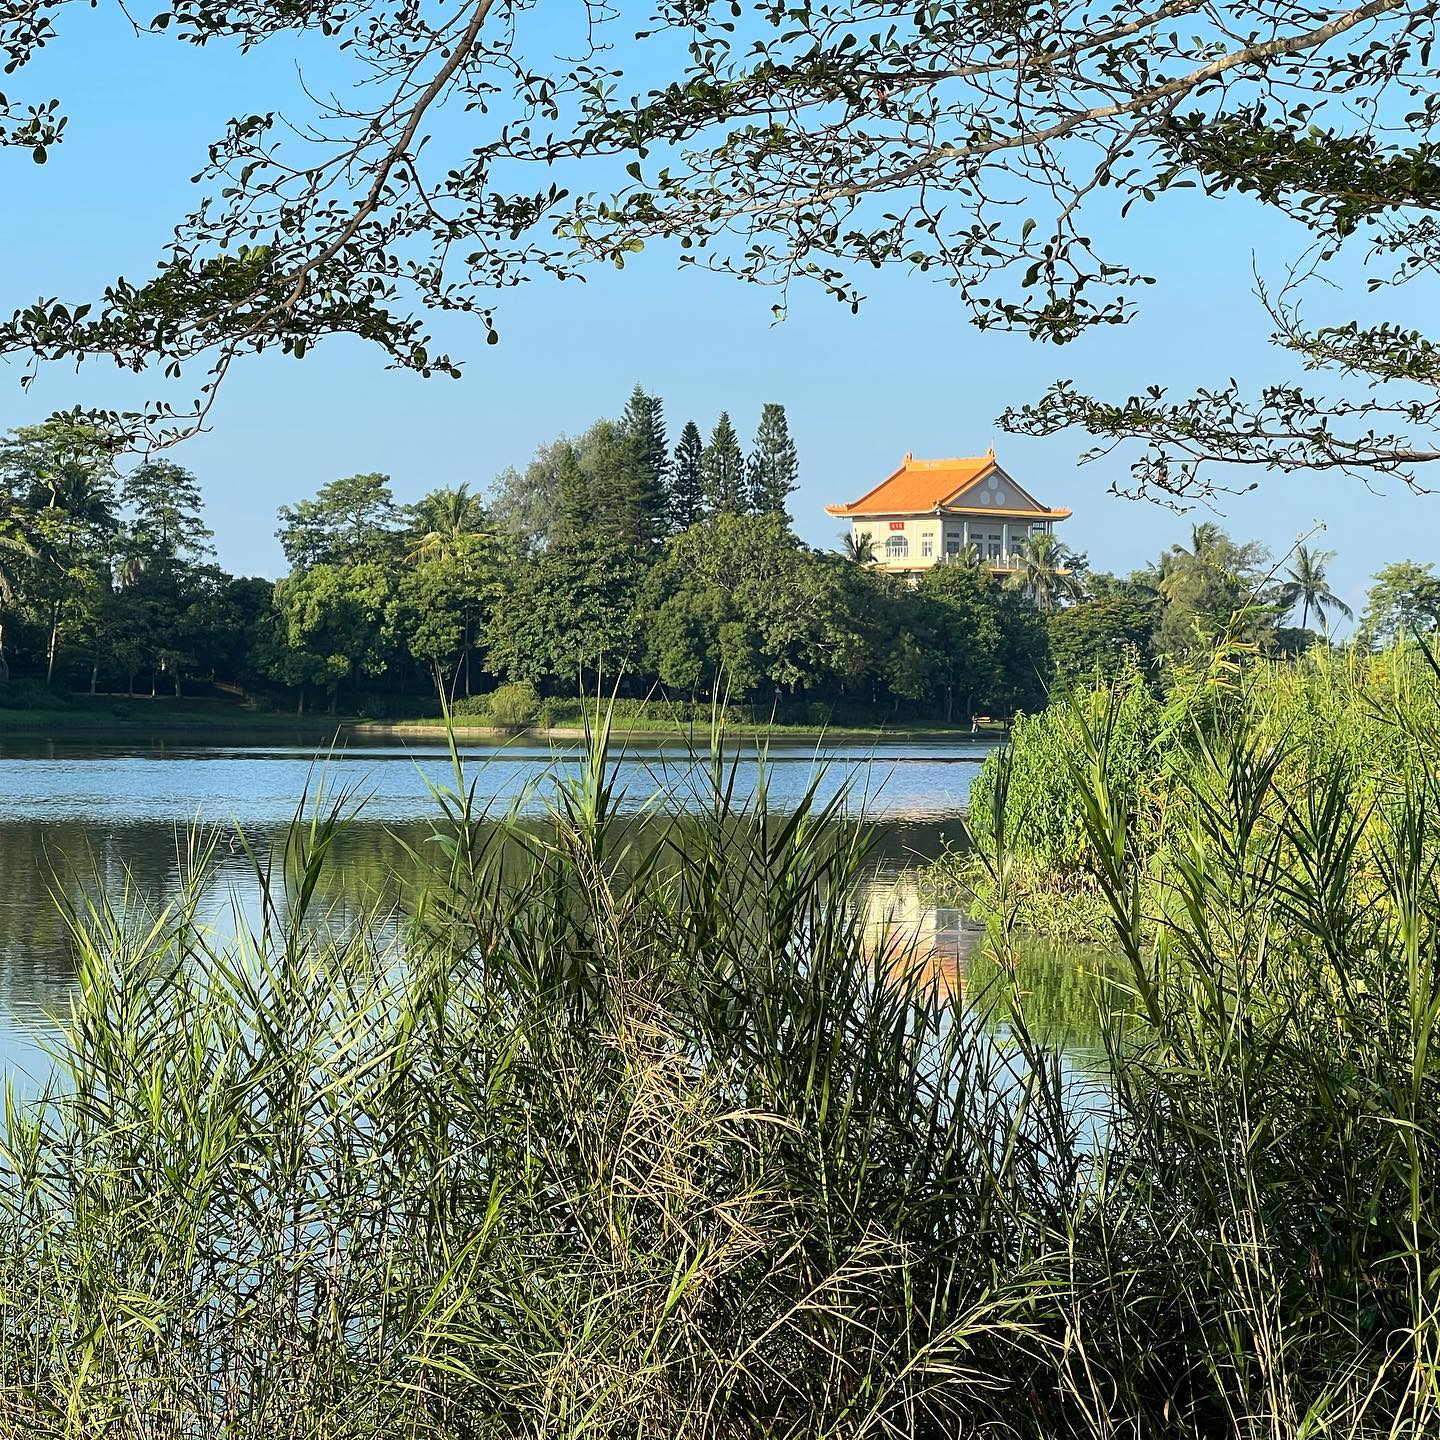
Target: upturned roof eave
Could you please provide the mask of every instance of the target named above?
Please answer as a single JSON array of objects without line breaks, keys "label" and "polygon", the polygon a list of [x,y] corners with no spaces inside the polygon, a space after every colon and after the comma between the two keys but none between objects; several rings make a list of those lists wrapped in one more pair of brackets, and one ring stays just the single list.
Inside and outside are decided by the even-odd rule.
[{"label": "upturned roof eave", "polygon": [[838,516],[881,518],[888,516],[921,517],[929,516],[964,515],[982,517],[1021,518],[1063,520],[1074,515],[1071,509],[1064,507],[1035,510],[1001,507],[940,505],[931,508],[906,510],[898,508],[874,509],[859,509],[850,505],[826,505],[827,513]]}]

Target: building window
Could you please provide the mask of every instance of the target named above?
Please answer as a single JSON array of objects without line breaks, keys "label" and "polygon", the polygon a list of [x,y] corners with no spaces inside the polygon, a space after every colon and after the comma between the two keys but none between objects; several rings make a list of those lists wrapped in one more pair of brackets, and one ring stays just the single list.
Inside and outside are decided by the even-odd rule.
[{"label": "building window", "polygon": [[1002,538],[1000,534],[992,533],[987,536],[987,555],[989,560],[996,561],[1001,560],[1002,550]]},{"label": "building window", "polygon": [[934,554],[934,540],[930,537],[924,537],[921,541],[921,558],[933,558]]},{"label": "building window", "polygon": [[886,559],[892,562],[908,558],[909,548],[906,536],[892,534],[886,540]]},{"label": "building window", "polygon": [[948,557],[955,557],[959,555],[961,550],[961,536],[954,534],[950,534],[946,536],[945,545],[945,552]]},{"label": "building window", "polygon": [[1037,522],[1030,525],[1029,529],[1029,533],[1032,537],[1047,533],[1047,528],[1045,522]]}]

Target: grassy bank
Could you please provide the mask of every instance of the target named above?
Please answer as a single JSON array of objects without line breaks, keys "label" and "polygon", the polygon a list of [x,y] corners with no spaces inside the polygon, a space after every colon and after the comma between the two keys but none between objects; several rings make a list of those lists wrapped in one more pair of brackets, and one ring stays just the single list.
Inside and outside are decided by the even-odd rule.
[{"label": "grassy bank", "polygon": [[346,719],[325,715],[300,716],[290,713],[253,709],[237,701],[164,697],[65,695],[50,700],[30,698],[24,707],[7,706],[0,695],[0,734],[36,734],[56,737],[85,732],[162,730],[171,731],[207,731],[265,730],[322,733],[333,730]]},{"label": "grassy bank", "polygon": [[[460,702],[448,721],[441,713],[381,719],[317,711],[305,715],[251,707],[236,700],[135,696],[49,694],[28,685],[22,705],[10,704],[0,689],[0,733],[59,735],[87,731],[157,729],[291,731],[321,733],[339,728],[370,736],[422,736],[443,740],[447,726],[463,734],[503,739],[523,732],[547,739],[573,740],[585,737],[587,717],[593,721],[594,701],[546,698],[496,715],[488,697]],[[730,706],[719,721],[726,734],[737,736],[792,735],[798,738],[824,735],[898,739],[968,737],[971,727],[891,721],[862,706],[834,712],[828,707],[794,707],[773,712],[763,707]],[[617,700],[614,705],[611,733],[621,736],[706,739],[717,717],[710,706],[678,702]],[[992,740],[1004,733],[999,725],[986,725],[978,733]]]},{"label": "grassy bank", "polygon": [[1007,905],[1014,924],[1053,938],[1105,941],[1112,933],[1108,902],[1097,879],[1083,783],[1101,743],[1106,753],[1107,781],[1126,806],[1137,863],[1143,870],[1146,916],[1153,919],[1164,899],[1178,851],[1209,798],[1197,778],[1213,771],[1215,753],[1243,734],[1273,766],[1277,801],[1300,810],[1331,772],[1343,776],[1366,820],[1367,835],[1427,762],[1417,737],[1440,711],[1440,673],[1428,652],[1412,644],[1377,656],[1316,650],[1297,662],[1269,663],[1222,649],[1202,665],[1173,671],[1162,695],[1137,673],[1123,675],[1114,685],[1072,693],[1040,713],[1017,721],[1007,749],[988,757],[971,791],[971,827],[975,844],[926,865],[917,878],[928,894],[951,903],[965,903],[981,917],[997,906],[992,857],[1002,845],[1008,856]]},{"label": "grassy bank", "polygon": [[[203,850],[190,888],[159,916],[99,906],[72,918],[81,983],[56,1044],[60,1077],[38,1104],[8,1106],[0,1134],[0,1408],[9,1434],[115,1440],[645,1437],[715,1440],[838,1437],[1417,1437],[1436,1433],[1440,1400],[1440,893],[1440,736],[1416,732],[1421,755],[1361,848],[1347,816],[1369,813],[1351,775],[1317,757],[1315,804],[1288,806],[1262,742],[1234,726],[1191,773],[1194,806],[1161,913],[1142,919],[1136,900],[1145,865],[1114,747],[1094,730],[1077,783],[1091,877],[1108,899],[1123,970],[1106,1008],[1110,1082],[1099,1116],[1071,1104],[1064,1071],[1026,1023],[1026,985],[1003,923],[988,936],[988,989],[958,1015],[933,976],[868,941],[854,899],[869,839],[834,806],[771,816],[717,760],[707,819],[622,828],[602,739],[580,775],[557,782],[545,824],[479,825],[460,769],[413,864],[430,872],[402,913],[345,921],[321,901],[339,822],[327,815],[295,828],[283,856],[261,866],[265,919],[226,943],[198,916]],[[1002,833],[987,853],[1004,916],[1011,861]]]},{"label": "grassy bank", "polygon": [[[971,733],[970,726],[918,723],[860,705],[839,706],[793,703],[777,706],[728,705],[720,712],[707,702],[617,699],[611,703],[611,732],[618,736],[692,736],[704,740],[716,723],[731,736],[794,735],[798,737],[848,735],[866,738],[965,737]],[[448,718],[438,715],[361,722],[357,728],[368,733],[413,734],[444,731],[448,723],[457,730],[499,735],[525,732],[567,740],[584,736],[587,720],[593,721],[595,702],[577,698],[540,698],[531,687],[513,684],[489,695],[458,701]],[[989,740],[1003,733],[1001,725],[988,723],[978,732]]]}]

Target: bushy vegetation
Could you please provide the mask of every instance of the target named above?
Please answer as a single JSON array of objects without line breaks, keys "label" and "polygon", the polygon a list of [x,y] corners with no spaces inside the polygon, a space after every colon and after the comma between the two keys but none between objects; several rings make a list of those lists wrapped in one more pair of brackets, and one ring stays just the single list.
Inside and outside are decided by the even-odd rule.
[{"label": "bushy vegetation", "polygon": [[1070,691],[1045,710],[1015,723],[1007,750],[988,757],[971,792],[975,852],[948,854],[925,869],[924,882],[931,891],[972,893],[979,914],[996,902],[988,858],[1003,846],[1010,858],[1010,905],[1020,926],[1057,937],[1099,939],[1111,931],[1106,906],[1096,884],[1091,834],[1078,774],[1098,733],[1107,748],[1107,784],[1128,810],[1136,853],[1149,864],[1169,863],[1195,817],[1195,774],[1213,762],[1212,750],[1242,733],[1252,736],[1274,757],[1276,787],[1298,808],[1326,775],[1340,773],[1366,816],[1387,809],[1420,759],[1413,736],[1440,708],[1440,686],[1429,650],[1412,643],[1377,653],[1316,647],[1294,661],[1268,660],[1233,640],[1190,662],[1167,668],[1165,689],[1157,687],[1133,664],[1108,683]]},{"label": "bushy vegetation", "polygon": [[[1095,573],[1051,537],[1035,537],[1004,578],[971,551],[944,562],[913,583],[871,563],[863,545],[823,552],[798,540],[785,507],[799,464],[781,406],[767,406],[748,456],[726,416],[706,444],[692,422],[671,450],[660,400],[637,389],[621,418],[542,446],[524,472],[504,472],[485,498],[460,485],[400,505],[386,475],[364,473],[332,481],[281,512],[278,536],[291,570],[279,583],[235,578],[213,562],[196,479],[169,461],[119,473],[97,433],[67,421],[23,428],[0,442],[0,705],[22,688],[224,694],[279,708],[324,708],[375,718],[439,717],[443,700],[483,716],[501,686],[533,685],[541,718],[558,724],[582,694],[615,687],[631,703],[653,698],[705,715],[722,697],[764,714],[839,716],[849,725],[962,723],[1040,709],[1047,695],[1138,668],[1153,680],[1172,662],[1190,663],[1227,630],[1264,655],[1293,655],[1323,640],[1310,629],[1345,611],[1326,583],[1326,555],[1301,548],[1286,567],[1206,524],[1127,579]],[[1381,573],[1361,621],[1361,647],[1440,619],[1427,569],[1395,564]]]},{"label": "bushy vegetation", "polygon": [[[1389,708],[1409,757],[1381,802],[1335,756],[1316,756],[1302,797],[1282,777],[1293,756],[1244,723],[1223,726],[1174,783],[1185,813],[1160,890],[1151,890],[1121,721],[1103,708],[1077,719],[1080,861],[1110,902],[1121,973],[1107,1005],[1108,1084],[1078,1105],[1060,1066],[1026,1024],[1026,973],[999,924],[988,939],[989,988],[958,1012],[933,978],[866,937],[852,900],[868,841],[839,800],[782,817],[736,799],[736,772],[713,761],[705,816],[642,829],[620,825],[603,730],[580,776],[556,779],[545,824],[481,824],[463,771],[439,794],[435,839],[408,856],[417,883],[402,914],[346,919],[322,900],[342,821],[328,813],[294,829],[283,854],[262,865],[264,915],[225,944],[196,916],[203,848],[187,889],[160,913],[100,903],[71,917],[81,982],[55,1043],[59,1075],[44,1097],[6,1109],[0,1187],[0,1406],[9,1429],[38,1437],[248,1437],[855,1436],[1427,1436],[1440,1420],[1440,1274],[1437,814],[1440,735],[1398,704]],[[1012,857],[1003,841],[987,851],[1002,902]]]}]

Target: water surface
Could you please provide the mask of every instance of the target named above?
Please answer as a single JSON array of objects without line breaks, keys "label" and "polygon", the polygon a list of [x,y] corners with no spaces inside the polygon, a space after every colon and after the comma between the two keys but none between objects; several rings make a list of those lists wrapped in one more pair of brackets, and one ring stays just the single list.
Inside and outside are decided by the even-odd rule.
[{"label": "water surface", "polygon": [[[46,1012],[63,1003],[74,978],[57,892],[73,901],[99,886],[116,896],[127,888],[158,903],[176,890],[197,827],[223,827],[210,897],[213,923],[225,928],[256,899],[251,860],[233,834],[239,829],[261,857],[301,807],[321,796],[344,797],[357,816],[343,838],[340,864],[357,906],[385,892],[401,840],[422,841],[438,811],[428,787],[454,785],[453,765],[443,745],[423,737],[381,742],[342,735],[319,755],[312,735],[281,743],[272,735],[200,742],[193,736],[0,738],[0,1063],[32,1075],[44,1063],[36,1047]],[[732,755],[734,789],[742,797],[765,783],[772,811],[791,809],[812,788],[822,802],[837,798],[875,824],[876,844],[866,903],[872,921],[914,944],[925,961],[946,968],[957,996],[965,996],[979,933],[958,909],[927,905],[904,878],[907,868],[958,842],[971,783],[989,747],[986,742],[959,740],[891,742],[811,741],[741,742]],[[538,814],[556,777],[579,774],[580,746],[519,740],[462,743],[466,775],[482,805]],[[616,749],[621,811],[640,817],[661,791],[703,809],[710,791],[708,762],[673,742],[628,740]],[[1085,960],[1035,946],[1032,984],[1070,994]],[[1055,1039],[1078,1057],[1093,1043],[1070,1017]]]}]

